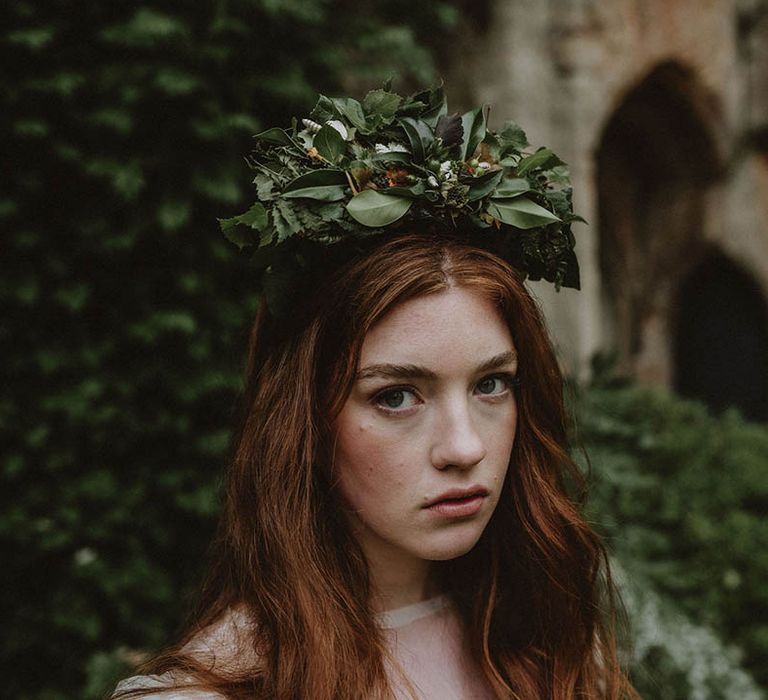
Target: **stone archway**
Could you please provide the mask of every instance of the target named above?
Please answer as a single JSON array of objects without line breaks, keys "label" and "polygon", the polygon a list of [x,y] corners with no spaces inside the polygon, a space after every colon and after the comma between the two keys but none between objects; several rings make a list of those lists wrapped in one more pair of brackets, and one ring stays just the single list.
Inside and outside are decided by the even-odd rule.
[{"label": "stone archway", "polygon": [[701,246],[707,187],[721,174],[720,160],[708,126],[712,120],[713,102],[690,71],[676,62],[659,65],[627,94],[606,125],[597,154],[600,260],[603,303],[608,324],[607,334],[618,356],[619,371],[645,381],[670,384],[672,369],[668,322],[672,292]]},{"label": "stone archway", "polygon": [[714,252],[706,256],[681,285],[676,300],[673,347],[675,389],[683,395],[702,400],[716,411],[732,406],[739,408],[745,417],[755,420],[768,420],[768,305],[759,286],[751,276],[720,253]]}]

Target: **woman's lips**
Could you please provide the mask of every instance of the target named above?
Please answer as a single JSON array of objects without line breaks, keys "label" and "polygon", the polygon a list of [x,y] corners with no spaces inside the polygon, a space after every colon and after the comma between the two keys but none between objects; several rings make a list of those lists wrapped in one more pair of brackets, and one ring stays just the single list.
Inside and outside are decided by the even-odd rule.
[{"label": "woman's lips", "polygon": [[426,506],[426,509],[432,512],[443,516],[455,518],[466,517],[474,515],[481,509],[484,500],[487,495],[487,490],[480,488],[474,488],[463,490],[453,490],[445,493],[435,499]]}]

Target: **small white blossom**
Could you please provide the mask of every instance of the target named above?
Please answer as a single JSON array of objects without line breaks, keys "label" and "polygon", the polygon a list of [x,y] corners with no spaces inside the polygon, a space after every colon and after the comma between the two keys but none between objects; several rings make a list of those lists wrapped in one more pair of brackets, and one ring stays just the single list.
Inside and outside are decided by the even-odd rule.
[{"label": "small white blossom", "polygon": [[427,179],[428,184],[433,187],[437,187],[439,183],[436,177],[432,175],[430,175]]},{"label": "small white blossom", "polygon": [[387,144],[375,144],[375,151],[377,154],[394,153],[410,153],[407,147],[403,145],[396,142],[390,142]]},{"label": "small white blossom", "polygon": [[302,123],[308,132],[312,134],[317,133],[321,128],[320,124],[309,119],[302,119]]},{"label": "small white blossom", "polygon": [[489,169],[490,167],[490,163],[483,161],[481,162],[479,162],[478,167],[482,169]]},{"label": "small white blossom", "polygon": [[346,127],[341,121],[337,120],[331,120],[325,123],[330,126],[336,130],[340,134],[344,140],[348,140],[349,135]]},{"label": "small white blossom", "polygon": [[440,173],[443,174],[450,172],[452,168],[452,162],[450,161],[445,161],[440,164]]}]

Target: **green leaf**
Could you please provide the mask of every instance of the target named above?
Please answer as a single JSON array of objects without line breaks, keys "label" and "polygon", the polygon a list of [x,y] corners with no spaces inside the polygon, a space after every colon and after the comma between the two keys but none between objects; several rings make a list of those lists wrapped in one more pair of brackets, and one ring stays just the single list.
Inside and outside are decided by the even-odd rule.
[{"label": "green leaf", "polygon": [[427,96],[429,108],[420,114],[420,119],[428,123],[434,129],[440,117],[447,114],[447,100],[444,94],[444,90],[442,84],[440,86],[430,91]]},{"label": "green leaf", "polygon": [[290,203],[279,200],[277,200],[271,211],[274,226],[277,233],[277,242],[279,243],[301,230],[301,225]]},{"label": "green leaf", "polygon": [[386,191],[388,195],[392,195],[400,197],[404,197],[413,199],[421,197],[426,192],[426,187],[423,180],[420,180],[410,187],[389,187]]},{"label": "green leaf", "polygon": [[490,215],[506,224],[522,229],[530,229],[561,221],[558,217],[529,199],[521,196],[511,199],[491,201],[487,210]]},{"label": "green leaf", "polygon": [[409,117],[404,117],[398,120],[405,132],[411,146],[412,162],[419,164],[424,162],[427,150],[434,140],[434,136],[432,131],[428,125],[421,121],[413,119]]},{"label": "green leaf", "polygon": [[477,177],[472,180],[469,186],[469,191],[468,195],[469,201],[477,200],[482,198],[494,191],[503,176],[503,171],[502,170],[492,171]]},{"label": "green leaf", "polygon": [[492,194],[492,199],[506,199],[518,196],[531,190],[530,183],[524,178],[506,178],[500,185],[496,191]]},{"label": "green leaf", "polygon": [[257,196],[260,201],[268,201],[274,199],[275,195],[273,191],[274,187],[274,182],[272,178],[263,173],[257,173],[253,181],[253,182],[257,187]]},{"label": "green leaf", "polygon": [[266,211],[262,204],[256,202],[245,213],[235,217],[240,223],[257,230],[262,230],[268,224],[268,219]]},{"label": "green leaf", "polygon": [[516,170],[519,176],[524,176],[531,170],[537,168],[546,168],[564,164],[550,149],[542,147],[533,154],[524,158],[519,162]]},{"label": "green leaf", "polygon": [[371,161],[376,162],[397,162],[412,163],[411,154],[400,152],[388,152],[386,153],[379,153],[373,154],[370,158]]},{"label": "green leaf", "polygon": [[342,200],[345,196],[345,187],[330,185],[326,186],[308,187],[283,193],[283,197],[289,199],[295,199],[302,198],[332,202]]},{"label": "green leaf", "polygon": [[300,176],[287,184],[282,195],[286,198],[306,198],[324,201],[337,201],[345,197],[344,190],[349,184],[344,171],[332,169],[319,169]]},{"label": "green leaf", "polygon": [[341,116],[345,117],[350,123],[357,128],[362,129],[366,129],[366,121],[362,106],[356,99],[346,97],[340,98],[331,98],[331,102]]},{"label": "green leaf", "polygon": [[368,117],[380,117],[382,121],[392,120],[402,100],[402,96],[378,88],[367,93],[363,101],[362,107],[365,113]]},{"label": "green leaf", "polygon": [[313,141],[313,145],[321,156],[327,161],[334,164],[339,161],[345,150],[345,142],[340,133],[332,126],[325,124],[314,137]]},{"label": "green leaf", "polygon": [[486,131],[486,115],[484,106],[463,114],[461,118],[464,136],[463,141],[460,147],[460,153],[459,160],[466,160],[472,157],[477,147],[485,137]]},{"label": "green leaf", "polygon": [[236,245],[241,250],[245,247],[255,245],[257,238],[253,231],[238,225],[240,224],[239,217],[230,217],[232,218],[217,219],[223,234],[227,240]]},{"label": "green leaf", "polygon": [[334,105],[331,99],[323,95],[320,95],[316,104],[312,111],[310,113],[310,118],[315,121],[320,123],[324,123],[338,116],[336,113]]},{"label": "green leaf", "polygon": [[381,227],[391,224],[404,216],[411,206],[413,200],[391,195],[383,194],[375,190],[365,190],[351,199],[346,206],[348,213],[358,222],[369,227]]},{"label": "green leaf", "polygon": [[253,230],[262,231],[268,224],[268,217],[265,209],[259,202],[255,202],[245,213],[226,219],[218,219],[221,230],[225,237],[241,249],[246,246],[255,245],[258,239],[254,234],[243,227],[248,227]]},{"label": "green leaf", "polygon": [[512,147],[518,151],[528,147],[529,144],[525,133],[519,125],[509,120],[504,123],[502,130],[496,136],[502,148]]},{"label": "green leaf", "polygon": [[292,140],[286,131],[280,128],[274,127],[259,133],[253,136],[254,139],[266,142],[275,145],[287,146],[288,145],[294,145]]},{"label": "green leaf", "polygon": [[284,189],[284,193],[310,187],[337,185],[343,186],[349,184],[344,171],[336,169],[318,169],[304,174],[289,182]]}]

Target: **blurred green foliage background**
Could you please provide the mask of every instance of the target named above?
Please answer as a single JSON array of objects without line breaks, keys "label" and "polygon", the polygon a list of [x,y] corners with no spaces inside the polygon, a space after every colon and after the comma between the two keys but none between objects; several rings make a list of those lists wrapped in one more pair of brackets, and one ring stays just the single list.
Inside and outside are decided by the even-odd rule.
[{"label": "blurred green foliage background", "polygon": [[[394,74],[401,93],[432,81],[448,59],[455,35],[485,4],[450,0],[416,3],[399,0],[209,0],[200,4],[165,1],[100,3],[32,2],[22,0],[0,8],[0,138],[4,153],[0,192],[0,350],[3,357],[0,395],[2,595],[0,606],[5,629],[0,645],[3,697],[33,700],[100,697],[145,652],[161,647],[179,625],[199,577],[216,517],[220,475],[226,462],[249,323],[256,308],[246,261],[220,236],[214,219],[242,211],[248,204],[248,172],[242,160],[254,132],[308,112],[317,93],[362,92]],[[766,428],[746,424],[733,413],[714,419],[700,407],[657,392],[600,384],[575,396],[579,435],[592,457],[592,518],[609,536],[636,629],[636,678],[648,698],[761,698],[747,671],[768,686],[768,526],[759,518],[768,502],[763,476],[768,460]],[[695,641],[678,645],[683,627]]]}]

